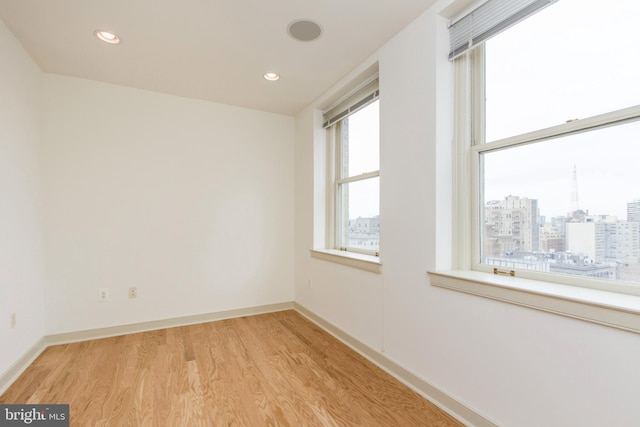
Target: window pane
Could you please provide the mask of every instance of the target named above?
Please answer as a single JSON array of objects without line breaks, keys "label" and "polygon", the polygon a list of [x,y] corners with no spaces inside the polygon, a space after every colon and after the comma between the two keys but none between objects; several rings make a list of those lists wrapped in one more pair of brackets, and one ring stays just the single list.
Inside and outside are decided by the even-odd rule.
[{"label": "window pane", "polygon": [[380,228],[379,217],[379,177],[368,179],[340,185],[341,217],[339,223],[339,246],[349,247],[379,251],[379,232]]},{"label": "window pane", "polygon": [[481,154],[483,202],[481,226],[481,263],[509,268],[520,268],[555,273],[585,276],[632,282],[640,285],[640,171],[638,164],[640,121],[629,123],[526,145]]},{"label": "window pane", "polygon": [[343,133],[342,144],[342,178],[348,177],[379,170],[379,101],[375,101],[342,121],[342,129]]},{"label": "window pane", "polygon": [[592,0],[561,0],[490,40],[486,44],[486,142],[564,123],[569,120],[580,119],[640,104],[640,85],[636,84],[640,71],[640,57],[638,53],[640,4],[639,0],[613,0],[605,2]]}]

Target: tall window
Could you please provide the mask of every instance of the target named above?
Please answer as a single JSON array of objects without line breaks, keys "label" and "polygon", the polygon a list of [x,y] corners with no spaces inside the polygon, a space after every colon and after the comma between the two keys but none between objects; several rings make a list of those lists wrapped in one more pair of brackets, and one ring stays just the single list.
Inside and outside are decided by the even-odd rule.
[{"label": "tall window", "polygon": [[[640,194],[640,86],[637,82],[640,71],[640,58],[636,54],[640,31],[636,21],[640,13],[640,3],[636,0],[613,0],[605,3],[593,0],[561,0],[556,2],[527,0],[490,0],[481,7],[492,7],[500,13],[505,4],[522,3],[533,7],[542,3],[554,3],[519,23],[495,24],[497,30],[479,43],[460,44],[452,49],[452,57],[456,57],[459,116],[465,119],[458,130],[461,154],[468,156],[461,166],[462,174],[468,174],[471,188],[461,188],[459,198],[468,198],[469,214],[469,267],[480,271],[513,272],[520,276],[640,295],[640,221],[631,214]],[[464,118],[464,110],[471,112]]]},{"label": "tall window", "polygon": [[328,216],[329,246],[334,249],[368,254],[378,256],[380,241],[379,164],[379,115],[378,86],[376,80],[342,103],[325,114],[325,125],[327,137],[328,157],[330,161],[329,180],[329,189],[330,199]]}]

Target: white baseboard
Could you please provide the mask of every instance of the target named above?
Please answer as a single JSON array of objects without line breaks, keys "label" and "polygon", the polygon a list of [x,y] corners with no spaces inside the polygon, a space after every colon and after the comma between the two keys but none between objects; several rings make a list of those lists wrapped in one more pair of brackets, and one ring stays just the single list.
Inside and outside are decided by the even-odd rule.
[{"label": "white baseboard", "polygon": [[292,309],[294,306],[294,302],[286,302],[259,306],[195,315],[125,325],[65,333],[48,335],[46,339],[47,346],[77,342],[110,337],[129,334],[162,329],[196,324],[245,316],[255,315]]},{"label": "white baseboard", "polygon": [[229,310],[225,311],[138,323],[126,325],[102,328],[73,332],[49,335],[41,338],[4,372],[0,376],[0,396],[4,393],[9,387],[48,346],[77,342],[148,331],[196,324],[245,316],[255,315],[293,309],[294,302],[281,303]]},{"label": "white baseboard", "polygon": [[417,375],[404,368],[381,353],[351,336],[298,303],[294,303],[294,309],[304,316],[385,371],[461,422],[468,426],[483,427],[497,427],[495,423],[482,416],[478,412],[442,391]]},{"label": "white baseboard", "polygon": [[0,395],[2,395],[9,387],[26,369],[47,347],[46,341],[45,337],[42,337],[4,372],[0,376]]}]

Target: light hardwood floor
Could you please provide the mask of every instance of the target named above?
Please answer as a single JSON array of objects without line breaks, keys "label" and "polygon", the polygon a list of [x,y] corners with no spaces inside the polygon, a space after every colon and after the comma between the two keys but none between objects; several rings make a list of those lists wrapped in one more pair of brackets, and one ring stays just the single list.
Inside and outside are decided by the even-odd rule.
[{"label": "light hardwood floor", "polygon": [[294,311],[286,311],[50,347],[44,351],[13,385],[0,397],[0,403],[69,403],[72,426],[415,426],[461,426],[454,419]]}]

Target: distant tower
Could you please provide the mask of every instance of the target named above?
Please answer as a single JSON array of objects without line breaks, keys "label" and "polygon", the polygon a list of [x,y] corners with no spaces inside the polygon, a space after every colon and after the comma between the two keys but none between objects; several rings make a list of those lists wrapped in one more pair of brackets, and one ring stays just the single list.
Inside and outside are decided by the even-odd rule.
[{"label": "distant tower", "polygon": [[577,171],[576,166],[574,163],[573,172],[572,184],[571,203],[571,207],[572,213],[575,212],[579,211],[578,185],[577,180]]}]

